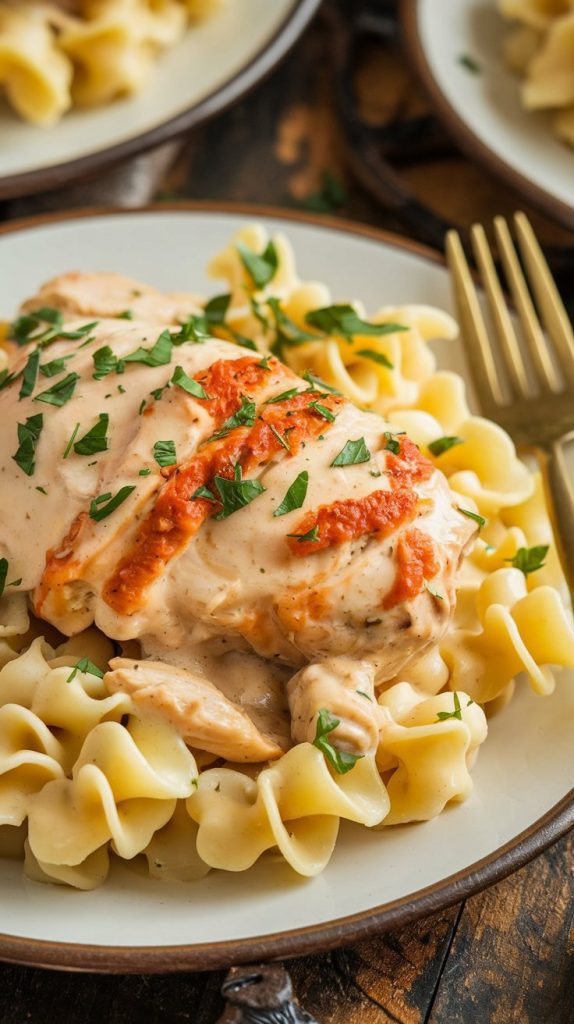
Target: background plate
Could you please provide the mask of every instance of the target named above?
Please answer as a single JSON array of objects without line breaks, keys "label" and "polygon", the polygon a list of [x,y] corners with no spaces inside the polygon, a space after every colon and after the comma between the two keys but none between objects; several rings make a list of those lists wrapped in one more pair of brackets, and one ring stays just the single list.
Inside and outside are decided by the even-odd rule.
[{"label": "background plate", "polygon": [[[331,863],[319,878],[303,881],[283,864],[266,862],[239,876],[215,871],[196,884],[159,883],[136,873],[128,864],[115,870],[104,887],[89,894],[24,880],[19,862],[0,861],[1,958],[27,963],[119,972],[165,971],[214,967],[237,962],[312,951],[350,942],[380,928],[394,926],[453,902],[509,873],[574,825],[574,744],[574,673],[564,672],[553,697],[542,699],[522,685],[514,702],[491,722],[490,734],[474,769],[475,793],[466,803],[453,806],[432,822],[376,832],[353,826],[343,828]],[[237,211],[161,207],[155,211],[93,215],[5,228],[0,233],[0,317],[12,317],[18,303],[48,277],[70,269],[121,271],[166,289],[217,292],[221,286],[206,279],[203,267],[245,220],[257,218],[271,231],[286,231],[295,248],[301,277],[327,281],[337,301],[360,297],[372,313],[379,305],[421,302],[451,308],[447,274],[441,263],[413,245],[342,222],[269,214],[256,209]],[[458,344],[440,345],[440,362],[460,371],[462,363]]]},{"label": "background plate", "polygon": [[[448,129],[467,153],[483,163],[546,213],[566,226],[574,229],[574,151],[556,138],[551,131],[551,115],[545,112],[526,112],[520,104],[520,80],[507,70],[502,55],[502,42],[510,26],[498,13],[495,0],[459,0],[450,4],[446,18],[444,0],[401,0],[401,10],[404,32],[408,50],[436,109]],[[479,67],[479,73],[472,73],[459,60],[465,55],[473,59]]]},{"label": "background plate", "polygon": [[161,55],[146,87],[134,97],[90,110],[73,110],[52,128],[41,128],[21,121],[0,96],[0,198],[55,188],[110,163],[164,142],[216,114],[237,100],[273,69],[299,37],[319,5],[319,0],[229,0],[228,5],[210,19],[191,28],[181,42]]}]

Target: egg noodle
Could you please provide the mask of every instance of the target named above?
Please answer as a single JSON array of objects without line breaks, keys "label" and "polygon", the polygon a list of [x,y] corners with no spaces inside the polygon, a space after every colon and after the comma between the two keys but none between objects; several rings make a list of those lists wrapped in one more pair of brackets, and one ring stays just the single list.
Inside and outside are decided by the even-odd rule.
[{"label": "egg noodle", "polygon": [[134,94],[142,89],[161,52],[179,42],[190,24],[210,15],[221,6],[222,0],[58,0],[39,2],[32,0],[0,0],[0,88],[4,87],[10,104],[21,117],[36,124],[48,126],[55,123],[73,106],[93,106],[108,103],[118,97]]},{"label": "egg noodle", "polygon": [[505,42],[505,57],[510,68],[524,79],[521,91],[522,103],[527,110],[550,110],[553,115],[552,122],[555,133],[567,143],[574,146],[574,0],[498,0],[499,8],[504,17],[515,23]]},{"label": "egg noodle", "polygon": [[[368,318],[360,303],[334,305],[326,284],[299,281],[290,242],[280,233],[270,241],[259,225],[249,225],[211,262],[210,273],[226,282],[226,294],[209,304],[213,335],[278,355],[298,373],[320,381],[325,395],[335,388],[363,408],[384,415],[394,436],[404,430],[441,471],[481,529],[459,575],[455,616],[444,635],[380,688],[360,690],[357,702],[378,701],[380,723],[373,749],[348,766],[329,743],[333,708],[324,708],[316,719],[316,742],[298,742],[273,762],[237,765],[184,742],[180,732],[160,716],[148,714],[130,693],[110,690],[105,673],[117,647],[94,625],[67,640],[29,614],[27,597],[8,576],[0,607],[0,833],[5,852],[24,857],[29,877],[89,889],[105,881],[112,858],[146,858],[150,876],[184,880],[198,879],[213,868],[242,872],[267,851],[278,853],[301,875],[312,876],[324,869],[334,849],[341,818],[374,829],[434,818],[450,803],[465,800],[472,793],[471,767],[487,733],[487,717],[510,702],[516,685],[530,685],[537,694],[549,695],[555,687],[555,666],[574,666],[574,632],[538,475],[520,461],[510,438],[499,426],[469,411],[462,377],[437,369],[429,341],[456,338],[457,326],[448,314],[425,306],[384,307]],[[317,332],[317,310],[353,313],[359,325],[344,336],[340,323]],[[393,324],[386,333],[373,333],[369,325]]]}]

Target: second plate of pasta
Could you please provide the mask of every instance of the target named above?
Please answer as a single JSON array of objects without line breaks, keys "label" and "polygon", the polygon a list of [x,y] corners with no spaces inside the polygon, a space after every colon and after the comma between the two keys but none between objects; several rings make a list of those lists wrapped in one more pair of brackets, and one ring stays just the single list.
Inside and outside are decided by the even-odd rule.
[{"label": "second plate of pasta", "polygon": [[[1,455],[8,500],[1,517],[0,686],[0,893],[3,909],[0,957],[30,963],[118,971],[199,968],[326,948],[443,906],[508,873],[565,831],[573,819],[574,633],[536,473],[520,460],[504,431],[471,411],[445,267],[431,256],[366,229],[274,214],[183,208],[94,216],[6,229],[0,236],[0,309],[5,322],[25,312],[2,331],[22,345],[39,339],[20,369],[14,341],[0,347],[0,402],[7,425]],[[106,591],[91,556],[82,579],[107,600],[92,606],[100,631],[79,620],[86,610],[73,595],[83,545],[107,539],[103,555],[140,514],[132,503],[179,485],[174,461],[194,426],[181,433],[181,413],[216,398],[222,380],[221,402],[237,398],[190,466],[250,440],[258,459],[224,476],[212,475],[192,495],[202,540],[188,549],[194,585],[178,608],[168,588],[145,621],[146,598],[131,626],[122,579]],[[87,499],[91,476],[121,449],[126,484],[91,499],[83,540],[72,530],[58,548],[52,540]],[[202,648],[201,617],[217,626],[210,658],[221,691],[188,671],[187,643]],[[246,598],[263,611],[238,627],[250,643],[224,649]],[[34,558],[51,548],[33,604],[42,621],[28,619]],[[191,634],[161,647],[168,610],[171,633],[192,609],[197,618]],[[388,550],[381,545],[396,503],[407,527]],[[336,605],[321,587],[321,567],[343,574]],[[364,615],[363,604],[384,582],[387,592],[377,614]],[[287,572],[303,605],[281,600]],[[390,558],[411,569],[391,583]],[[463,548],[468,554],[453,590],[452,571]],[[176,704],[154,699],[176,684]],[[421,627],[429,645],[412,656]],[[408,509],[413,479],[422,502]],[[340,536],[323,509],[337,509]],[[300,582],[318,569],[313,591]],[[149,441],[159,415],[162,440]],[[146,656],[127,638],[142,636]],[[193,574],[194,549],[205,568]],[[456,615],[446,627],[456,588]]]},{"label": "second plate of pasta", "polygon": [[447,128],[471,157],[478,159],[528,199],[566,227],[574,228],[574,7],[571,0],[559,0],[551,5],[543,0],[458,0],[445,22],[442,0],[402,0],[401,12],[408,51],[437,110]]}]

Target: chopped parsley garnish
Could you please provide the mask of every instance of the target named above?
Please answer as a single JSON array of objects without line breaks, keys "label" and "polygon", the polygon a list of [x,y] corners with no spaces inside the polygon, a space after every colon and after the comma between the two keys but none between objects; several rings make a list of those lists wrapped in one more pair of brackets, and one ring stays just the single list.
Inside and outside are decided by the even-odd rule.
[{"label": "chopped parsley garnish", "polygon": [[329,710],[324,708],[319,710],[316,726],[316,733],[313,743],[324,755],[328,761],[338,774],[345,774],[351,770],[363,755],[357,755],[338,749],[331,744],[327,737],[340,725],[340,720],[331,714]]},{"label": "chopped parsley garnish", "polygon": [[19,443],[19,447],[13,458],[25,474],[29,476],[33,475],[35,467],[35,454],[37,443],[43,427],[43,414],[40,413],[28,418],[25,424],[17,423],[17,430]]},{"label": "chopped parsley garnish", "polygon": [[84,657],[77,662],[69,676],[67,677],[66,682],[69,683],[73,681],[78,672],[87,673],[94,675],[103,680],[104,674],[97,665],[94,664],[88,657]]},{"label": "chopped parsley garnish", "polygon": [[263,312],[262,306],[253,296],[249,295],[248,297],[252,312],[255,317],[261,324],[265,331],[268,331],[270,326],[268,319]]},{"label": "chopped parsley garnish", "polygon": [[219,325],[223,325],[231,299],[231,294],[224,294],[214,297],[207,302],[204,308],[204,314],[206,321],[209,326]]},{"label": "chopped parsley garnish", "polygon": [[309,475],[307,471],[303,471],[295,479],[288,489],[281,503],[273,513],[274,517],[282,516],[294,510],[302,507],[306,497],[309,479]]},{"label": "chopped parsley garnish", "polygon": [[19,394],[20,399],[30,396],[33,392],[35,387],[38,374],[40,355],[40,350],[36,348],[29,356],[25,367],[23,371],[22,383]]},{"label": "chopped parsley garnish", "polygon": [[204,316],[191,315],[181,326],[178,332],[170,334],[171,341],[176,347],[189,342],[197,344],[201,344],[210,338],[209,328],[206,316]]},{"label": "chopped parsley garnish", "polygon": [[9,561],[4,557],[0,559],[0,596],[2,596],[6,585],[7,576],[9,567]]},{"label": "chopped parsley garnish", "polygon": [[253,341],[249,338],[235,331],[230,331],[233,337],[236,344],[247,349],[251,351],[257,352],[258,351],[257,347]]},{"label": "chopped parsley garnish", "polygon": [[444,596],[437,591],[425,580],[423,584],[425,590],[434,598],[440,600],[444,600]]},{"label": "chopped parsley garnish", "polygon": [[10,371],[6,368],[0,372],[0,391],[1,391],[8,387],[13,381],[17,379],[17,374],[9,372]]},{"label": "chopped parsley garnish", "polygon": [[48,493],[46,489],[42,486],[36,486],[36,490],[44,495],[48,496],[47,495]]},{"label": "chopped parsley garnish", "polygon": [[384,450],[388,450],[395,455],[400,455],[400,443],[397,439],[397,435],[396,435],[391,432],[387,431],[384,433],[385,441]]},{"label": "chopped parsley garnish", "polygon": [[451,449],[451,448],[464,443],[464,439],[457,436],[444,436],[428,444],[428,447],[430,452],[436,457],[441,455]]},{"label": "chopped parsley garnish", "polygon": [[326,383],[320,378],[308,370],[303,373],[303,379],[308,382],[313,390],[318,390],[338,395],[342,394],[336,388]]},{"label": "chopped parsley garnish", "polygon": [[144,477],[150,475],[152,471],[148,466],[147,468],[143,468],[139,471],[138,475],[142,477]]},{"label": "chopped parsley garnish", "polygon": [[240,426],[253,427],[256,417],[256,404],[242,395],[240,408],[230,417],[223,423],[222,427],[211,436],[210,440],[217,440],[226,436],[232,430]]},{"label": "chopped parsley garnish", "polygon": [[234,479],[232,480],[219,476],[215,476],[213,481],[223,507],[215,517],[216,520],[221,520],[231,515],[249,504],[267,489],[257,480],[243,480],[241,467],[237,464],[234,470]]},{"label": "chopped parsley garnish", "polygon": [[292,398],[299,393],[298,388],[296,387],[283,392],[278,395],[271,398],[267,400],[264,404],[273,404],[288,400]]},{"label": "chopped parsley garnish", "polygon": [[442,711],[437,713],[437,721],[443,721],[453,719],[462,720],[461,706],[458,694],[456,691],[453,692],[454,708],[453,712],[444,712]]},{"label": "chopped parsley garnish", "polygon": [[132,309],[127,309],[121,313],[117,315],[116,319],[130,320],[134,320],[134,313]]},{"label": "chopped parsley garnish", "polygon": [[197,500],[202,498],[216,503],[217,499],[213,493],[205,486],[200,486],[191,496],[191,500]]},{"label": "chopped parsley garnish", "polygon": [[141,400],[140,405],[138,409],[138,415],[142,414],[145,408],[147,403],[145,398]]},{"label": "chopped parsley garnish", "polygon": [[90,504],[89,515],[92,520],[98,522],[106,518],[120,506],[135,489],[134,485],[126,485],[119,490],[113,497],[110,491],[93,499]]},{"label": "chopped parsley garnish", "polygon": [[39,401],[59,407],[65,405],[73,396],[77,383],[80,378],[77,373],[70,373],[64,378],[53,385],[48,389],[36,395],[34,400]]},{"label": "chopped parsley garnish", "polygon": [[318,400],[315,400],[310,403],[308,407],[325,419],[330,422],[335,422],[336,418],[335,414],[325,406],[319,403]]},{"label": "chopped parsley garnish", "polygon": [[365,692],[361,690],[356,690],[357,694],[362,696],[364,698],[372,702],[372,699],[370,695]]},{"label": "chopped parsley garnish", "polygon": [[92,357],[94,365],[95,371],[92,378],[99,380],[112,373],[124,373],[124,362],[116,356],[110,346],[104,346],[95,352]]},{"label": "chopped parsley garnish", "polygon": [[279,299],[271,296],[268,300],[268,305],[273,315],[276,334],[276,339],[272,347],[272,351],[280,358],[284,347],[292,347],[299,346],[308,342],[317,340],[316,336],[306,332],[298,327],[296,323],[287,316],[281,308]]},{"label": "chopped parsley garnish", "polygon": [[308,325],[328,335],[338,335],[351,342],[354,335],[369,336],[381,336],[392,333],[408,330],[406,326],[394,323],[374,324],[362,319],[351,305],[345,304],[338,304],[310,311],[306,315],[305,320]]},{"label": "chopped parsley garnish", "polygon": [[301,205],[306,209],[319,213],[330,213],[335,212],[342,207],[347,197],[344,189],[340,182],[338,182],[329,170],[325,170],[322,175],[320,191],[310,194],[303,200]]},{"label": "chopped parsley garnish", "polygon": [[270,240],[262,254],[256,254],[240,241],[236,247],[239,256],[256,289],[262,289],[273,279],[278,267],[278,256],[274,242]]},{"label": "chopped parsley garnish", "polygon": [[175,444],[174,440],[166,440],[164,441],[157,441],[154,445],[153,452],[154,458],[160,467],[165,467],[177,464],[177,460]]},{"label": "chopped parsley garnish", "polygon": [[544,560],[549,550],[549,545],[541,545],[528,548],[524,547],[519,548],[513,558],[504,560],[510,562],[513,567],[520,570],[526,575],[539,570],[546,564]]},{"label": "chopped parsley garnish", "polygon": [[394,365],[390,359],[383,353],[370,349],[362,349],[357,351],[357,355],[370,360],[388,369],[394,369]]},{"label": "chopped parsley garnish", "polygon": [[482,69],[478,62],[474,58],[467,54],[461,54],[458,59],[458,63],[467,70],[474,74],[480,74]]},{"label": "chopped parsley garnish", "polygon": [[109,417],[107,413],[100,413],[98,417],[98,421],[79,441],[74,444],[74,452],[79,455],[87,456],[106,451],[108,447],[107,429],[109,424]]},{"label": "chopped parsley garnish", "polygon": [[467,509],[457,506],[457,511],[471,519],[477,523],[481,528],[485,526],[486,522],[485,518],[479,514]]},{"label": "chopped parsley garnish", "polygon": [[269,362],[271,355],[266,355],[256,364],[258,367],[263,369],[270,372]]},{"label": "chopped parsley garnish", "polygon": [[333,467],[340,467],[368,462],[372,456],[370,452],[367,448],[363,437],[356,440],[348,440],[343,448],[334,459],[330,465]]},{"label": "chopped parsley garnish", "polygon": [[156,367],[167,364],[171,361],[173,344],[172,337],[169,330],[164,330],[159,336],[152,348],[148,349],[141,347],[123,358],[123,362],[128,363],[137,363],[152,367]]},{"label": "chopped parsley garnish", "polygon": [[272,424],[268,424],[269,428],[276,438],[281,446],[288,451],[290,451],[289,444],[285,436],[280,433]]},{"label": "chopped parsley garnish", "polygon": [[52,360],[40,366],[40,373],[44,376],[50,378],[66,371],[66,362],[73,357],[73,353],[65,356]]},{"label": "chopped parsley garnish", "polygon": [[80,428],[80,424],[81,423],[77,422],[71,435],[64,450],[63,455],[63,459],[67,459],[70,453],[76,437]]},{"label": "chopped parsley garnish", "polygon": [[304,534],[287,534],[287,537],[295,539],[300,543],[305,542],[319,542],[319,529],[317,524]]},{"label": "chopped parsley garnish", "polygon": [[210,398],[200,383],[187,375],[182,366],[178,365],[175,369],[170,383],[179,387],[186,392],[197,398],[206,400]]},{"label": "chopped parsley garnish", "polygon": [[63,331],[64,318],[61,311],[48,307],[44,307],[18,318],[10,327],[10,337],[20,345],[34,342],[37,346],[45,346],[57,338],[61,338],[69,340],[76,340],[87,334],[97,325],[99,321],[94,321],[73,331]]}]

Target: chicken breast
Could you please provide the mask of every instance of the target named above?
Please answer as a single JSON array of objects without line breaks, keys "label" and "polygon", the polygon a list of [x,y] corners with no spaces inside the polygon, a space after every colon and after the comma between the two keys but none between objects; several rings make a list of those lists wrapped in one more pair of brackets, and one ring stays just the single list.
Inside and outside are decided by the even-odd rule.
[{"label": "chicken breast", "polygon": [[[300,378],[279,361],[172,325],[181,310],[175,300],[129,280],[100,275],[63,275],[26,304],[27,312],[51,302],[66,313],[66,327],[55,327],[42,347],[25,346],[0,389],[2,493],[11,497],[0,507],[0,554],[8,559],[15,590],[30,592],[36,613],[70,636],[95,623],[112,639],[138,638],[155,659],[169,663],[183,648],[192,655],[197,645],[224,640],[227,651],[248,652],[301,673],[289,691],[295,720],[314,717],[306,691],[323,692],[305,666],[328,661],[335,702],[353,675],[349,663],[367,662],[378,686],[440,638],[453,614],[457,566],[477,527],[460,511],[444,477],[405,435],[394,435],[380,417],[357,409],[343,397]],[[176,675],[169,695],[165,676],[144,686],[148,702],[155,684],[163,709],[186,708],[181,677]],[[373,743],[360,697],[353,697],[359,747]],[[145,298],[148,321],[112,318]],[[102,314],[107,318],[94,325],[84,323]]]}]

